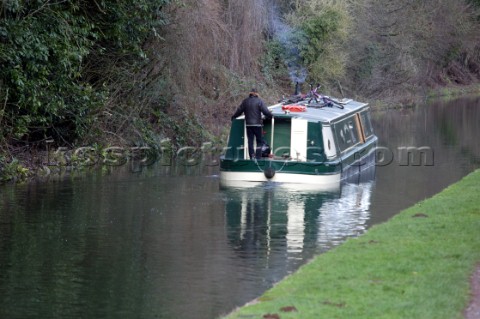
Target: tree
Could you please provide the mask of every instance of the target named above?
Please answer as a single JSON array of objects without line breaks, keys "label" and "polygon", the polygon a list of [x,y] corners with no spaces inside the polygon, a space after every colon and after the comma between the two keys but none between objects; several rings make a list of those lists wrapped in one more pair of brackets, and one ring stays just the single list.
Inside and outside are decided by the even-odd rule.
[{"label": "tree", "polygon": [[[474,63],[474,47],[478,42],[478,27],[473,10],[463,1],[436,0],[395,2],[384,0],[365,0],[362,4],[355,7],[355,35],[352,39],[349,68],[352,81],[349,85],[366,95],[379,97],[417,94],[419,89],[424,89],[426,84],[445,84],[450,80],[464,84],[470,80],[468,64]],[[465,66],[459,68],[458,63],[463,60]],[[453,67],[454,72],[447,71]]]},{"label": "tree", "polygon": [[345,75],[346,57],[344,44],[348,38],[349,17],[344,7],[338,5],[322,4],[317,1],[312,1],[309,6],[300,11],[305,17],[299,28],[304,32],[307,41],[307,45],[301,49],[301,54],[309,70],[309,79],[312,81],[325,84],[333,84]]},{"label": "tree", "polygon": [[[5,140],[18,141],[37,141],[49,136],[65,142],[71,142],[89,131],[96,111],[105,101],[108,96],[108,84],[111,80],[112,72],[104,73],[107,68],[114,67],[120,63],[134,64],[144,58],[142,46],[153,30],[164,22],[166,18],[160,13],[163,7],[169,0],[114,1],[108,0],[87,2],[79,0],[54,2],[49,0],[29,1],[10,0],[0,3],[0,99],[4,108],[1,115],[1,138]],[[100,62],[107,60],[113,62],[105,65]]]}]

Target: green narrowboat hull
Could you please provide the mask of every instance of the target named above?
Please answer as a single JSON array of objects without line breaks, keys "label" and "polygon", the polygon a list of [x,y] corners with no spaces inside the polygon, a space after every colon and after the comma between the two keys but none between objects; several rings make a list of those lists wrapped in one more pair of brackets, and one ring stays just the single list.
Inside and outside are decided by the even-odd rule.
[{"label": "green narrowboat hull", "polygon": [[351,150],[336,160],[332,161],[318,162],[302,162],[286,160],[277,160],[269,158],[259,159],[261,160],[229,159],[222,156],[220,159],[220,176],[221,184],[225,186],[238,184],[239,181],[250,182],[264,182],[269,181],[283,183],[308,184],[316,185],[320,187],[329,187],[339,183],[340,181],[367,169],[375,164],[375,151],[377,143],[377,137],[373,138],[360,149]]}]

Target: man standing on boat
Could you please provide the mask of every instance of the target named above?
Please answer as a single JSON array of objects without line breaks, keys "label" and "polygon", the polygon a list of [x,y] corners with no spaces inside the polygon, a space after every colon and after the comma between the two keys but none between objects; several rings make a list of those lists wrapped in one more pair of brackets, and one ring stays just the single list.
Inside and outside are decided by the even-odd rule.
[{"label": "man standing on boat", "polygon": [[[273,117],[272,113],[269,111],[264,102],[259,96],[255,88],[252,89],[247,98],[243,100],[232,117],[232,122],[237,117],[244,113],[245,119],[248,142],[248,150],[250,159],[261,158],[261,146],[264,145],[262,128],[263,124],[262,117],[262,112],[268,120]],[[253,146],[254,136],[256,139],[256,143],[257,147],[255,152]]]}]

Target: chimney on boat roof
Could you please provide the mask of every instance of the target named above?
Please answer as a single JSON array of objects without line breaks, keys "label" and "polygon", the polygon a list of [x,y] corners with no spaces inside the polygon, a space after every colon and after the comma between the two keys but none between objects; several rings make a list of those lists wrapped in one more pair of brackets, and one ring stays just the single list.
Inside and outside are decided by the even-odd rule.
[{"label": "chimney on boat roof", "polygon": [[300,93],[300,84],[297,80],[297,82],[295,82],[295,90],[294,95],[299,95]]}]

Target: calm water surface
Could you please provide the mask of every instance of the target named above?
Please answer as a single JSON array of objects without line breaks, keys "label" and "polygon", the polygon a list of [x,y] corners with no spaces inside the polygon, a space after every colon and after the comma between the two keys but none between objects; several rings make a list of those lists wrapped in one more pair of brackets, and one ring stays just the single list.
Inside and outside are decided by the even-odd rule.
[{"label": "calm water surface", "polygon": [[[89,172],[51,181],[0,187],[0,318],[181,318],[212,319],[250,301],[314,256],[342,243],[346,238],[361,235],[372,225],[385,221],[400,210],[436,193],[480,166],[480,113],[479,100],[472,98],[402,110],[378,111],[373,113],[373,123],[386,159],[376,169],[329,192],[318,192],[268,184],[249,188],[219,189],[218,167],[152,166],[140,172],[131,172],[127,167],[114,171]],[[402,156],[401,147],[428,147],[430,151],[424,162],[412,160],[408,166]]]}]

